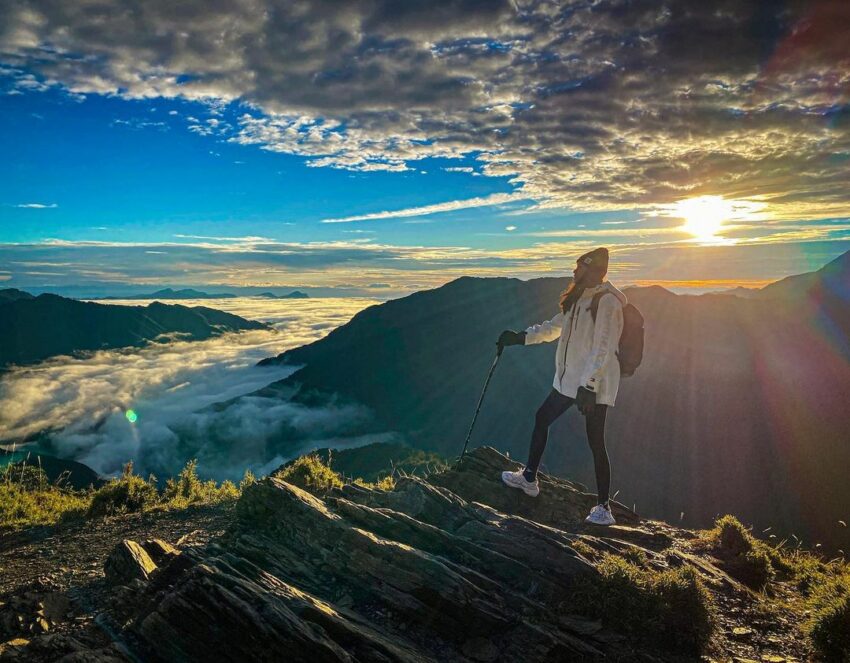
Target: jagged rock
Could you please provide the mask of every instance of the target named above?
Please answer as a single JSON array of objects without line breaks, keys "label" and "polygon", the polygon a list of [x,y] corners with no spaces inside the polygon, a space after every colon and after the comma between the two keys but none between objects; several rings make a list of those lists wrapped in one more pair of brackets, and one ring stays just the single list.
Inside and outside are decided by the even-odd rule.
[{"label": "jagged rock", "polygon": [[[586,492],[581,484],[539,473],[540,493],[537,498],[529,499],[519,490],[503,490],[500,473],[506,469],[515,470],[523,468],[521,464],[510,460],[491,447],[481,447],[474,453],[467,454],[454,470],[433,475],[431,481],[468,501],[485,503],[498,510],[523,516],[536,522],[560,528],[581,525],[591,508],[597,504],[596,496]],[[612,511],[619,524],[637,524],[640,520],[636,513],[619,503],[612,501]]]},{"label": "jagged rock", "polygon": [[13,597],[6,603],[0,603],[0,641],[19,635],[29,636],[47,633],[53,629],[56,624],[66,620],[71,608],[69,598],[57,589],[53,581],[48,578],[39,578],[19,590],[19,594]]},{"label": "jagged rock", "polygon": [[584,552],[639,549],[649,563],[664,566],[670,538],[661,526],[649,523],[633,529],[638,517],[621,505],[616,506],[620,527],[604,530],[586,528],[581,522],[595,499],[568,481],[544,479],[544,500],[523,499],[499,482],[499,472],[515,465],[492,449],[474,449],[459,467],[425,478],[401,477],[391,492],[349,485],[320,497],[276,478],[266,478],[246,488],[235,509],[233,524],[223,536],[205,546],[189,547],[152,577],[133,598],[135,605],[122,619],[134,656],[147,661],[289,660],[294,661],[393,661],[598,660],[605,656],[626,661],[630,643],[595,620],[581,617],[571,605],[575,593],[598,579],[599,573]]},{"label": "jagged rock", "polygon": [[110,584],[117,585],[125,584],[134,579],[148,580],[152,572],[156,570],[157,566],[142,546],[131,540],[125,539],[114,548],[104,564],[104,572],[107,580]]},{"label": "jagged rock", "polygon": [[161,539],[149,539],[142,543],[142,547],[148,554],[157,567],[161,567],[167,564],[180,554],[179,550],[167,542]]},{"label": "jagged rock", "polygon": [[65,634],[47,634],[34,637],[30,640],[21,639],[0,645],[0,661],[19,661],[45,663],[49,662],[66,663],[124,663],[128,661],[114,645],[104,648],[92,648],[87,644],[72,636]]}]

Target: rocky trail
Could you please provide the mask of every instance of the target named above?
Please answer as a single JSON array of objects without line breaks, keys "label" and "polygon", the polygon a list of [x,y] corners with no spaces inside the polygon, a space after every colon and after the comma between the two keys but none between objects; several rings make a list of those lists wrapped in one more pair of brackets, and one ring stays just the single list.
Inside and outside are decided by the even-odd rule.
[{"label": "rocky trail", "polygon": [[[38,542],[3,542],[3,615],[26,588],[46,623],[0,646],[0,660],[33,661],[449,661],[700,661],[700,656],[677,643],[678,629],[689,629],[690,603],[658,620],[646,614],[645,634],[605,617],[614,595],[600,590],[599,564],[606,554],[636,560],[650,572],[689,568],[701,579],[718,609],[715,628],[703,660],[805,661],[806,647],[794,619],[725,573],[718,562],[693,546],[694,533],[641,518],[621,504],[613,508],[619,524],[606,529],[583,524],[583,518],[596,500],[577,483],[542,476],[540,498],[530,499],[501,485],[499,473],[518,464],[485,446],[470,453],[458,467],[425,478],[401,477],[391,492],[350,485],[317,496],[279,479],[267,478],[247,487],[234,509],[199,510],[181,520],[175,513],[116,519],[91,530],[51,535]],[[53,621],[43,616],[51,612],[66,615]],[[39,559],[37,549],[57,551]],[[161,538],[178,548],[150,541]],[[73,575],[60,572],[77,564]]]}]

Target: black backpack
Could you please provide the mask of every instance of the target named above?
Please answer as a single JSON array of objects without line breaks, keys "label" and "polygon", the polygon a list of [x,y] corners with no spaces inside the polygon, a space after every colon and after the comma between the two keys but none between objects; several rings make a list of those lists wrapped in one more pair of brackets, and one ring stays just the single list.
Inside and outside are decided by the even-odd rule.
[{"label": "black backpack", "polygon": [[[642,362],[644,343],[644,317],[634,305],[628,303],[623,308],[623,328],[618,347],[617,355],[620,365],[621,377],[631,377]],[[607,294],[614,294],[609,291],[604,291],[595,294],[592,299],[590,308],[593,320],[595,324],[600,299]]]}]

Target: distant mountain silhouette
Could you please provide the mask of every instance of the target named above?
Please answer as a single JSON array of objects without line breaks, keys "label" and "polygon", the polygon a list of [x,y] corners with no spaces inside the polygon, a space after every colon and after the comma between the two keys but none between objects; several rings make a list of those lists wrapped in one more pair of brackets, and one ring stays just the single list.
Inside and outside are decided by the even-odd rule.
[{"label": "distant mountain silhouette", "polygon": [[112,296],[100,298],[106,300],[135,300],[162,299],[166,300],[177,299],[211,299],[234,298],[239,296],[231,293],[224,293],[210,294],[205,292],[192,289],[186,289],[174,290],[170,288],[165,288],[149,294],[145,294],[124,296]]},{"label": "distant mountain silhouette", "polygon": [[740,286],[711,292],[706,294],[715,294],[732,296],[736,296],[744,298],[751,298],[757,296],[761,289],[753,288],[748,288]]},{"label": "distant mountain silhouette", "polygon": [[[836,521],[850,517],[850,488],[845,475],[850,463],[850,412],[845,395],[850,392],[850,285],[846,255],[818,272],[789,280],[771,296],[746,299],[722,295],[678,296],[659,287],[626,289],[626,293],[646,317],[646,357],[636,376],[623,382],[617,405],[610,414],[608,427],[615,488],[621,500],[649,515],[705,526],[717,513],[734,512],[751,522],[850,550],[850,535]],[[323,339],[262,362],[305,366],[267,391],[298,389],[297,400],[320,403],[331,393],[368,405],[376,414],[376,429],[401,431],[413,446],[453,456],[459,452],[494,354],[496,338],[502,329],[521,329],[555,314],[558,296],[569,280],[549,278],[530,280],[463,277],[441,287],[367,308]],[[551,387],[555,343],[507,349],[501,360],[485,400],[471,445],[490,443],[524,461],[536,409]],[[574,410],[553,426],[544,462],[550,471],[594,484],[582,418]]]},{"label": "distant mountain silhouette", "polygon": [[238,316],[206,307],[188,307],[155,302],[145,307],[109,305],[78,301],[51,294],[43,294],[36,297],[19,296],[15,299],[0,299],[0,366],[31,363],[56,355],[118,347],[139,346],[165,335],[176,333],[192,340],[204,339],[229,331],[266,328],[263,323],[247,320]]},{"label": "distant mountain silhouette", "polygon": [[300,291],[294,291],[290,293],[285,295],[276,295],[271,292],[264,292],[257,295],[260,297],[280,299],[304,299],[309,298],[309,295]]},{"label": "distant mountain silhouette", "polygon": [[0,290],[0,303],[15,301],[21,299],[32,299],[33,295],[27,292],[12,288]]},{"label": "distant mountain silhouette", "polygon": [[79,490],[89,488],[90,486],[99,487],[106,482],[95,472],[84,464],[68,459],[62,459],[52,456],[34,452],[24,451],[14,453],[0,446],[0,469],[11,459],[13,467],[22,468],[26,466],[41,468],[50,484],[58,484]]},{"label": "distant mountain silhouette", "polygon": [[92,299],[107,300],[169,300],[192,299],[219,299],[234,298],[246,296],[254,296],[278,299],[297,299],[310,298],[307,294],[297,290],[284,295],[277,295],[269,291],[254,295],[242,295],[231,293],[209,293],[189,288],[176,290],[169,288],[165,288],[152,293],[121,296],[109,296]]}]

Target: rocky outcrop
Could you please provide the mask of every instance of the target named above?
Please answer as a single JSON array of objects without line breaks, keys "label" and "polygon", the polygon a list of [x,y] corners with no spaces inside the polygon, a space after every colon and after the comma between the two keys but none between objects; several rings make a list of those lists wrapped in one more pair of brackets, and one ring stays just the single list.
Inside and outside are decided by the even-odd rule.
[{"label": "rocky outcrop", "polygon": [[[204,547],[165,552],[161,567],[131,593],[133,605],[122,612],[123,642],[138,659],[156,661],[288,660],[295,661],[396,661],[597,660],[604,656],[629,657],[630,644],[603,624],[579,613],[570,598],[599,577],[591,558],[600,552],[640,550],[660,566],[689,564],[687,556],[674,551],[664,525],[640,522],[636,514],[619,504],[614,508],[621,525],[606,529],[584,525],[583,518],[594,499],[576,484],[543,476],[541,499],[524,498],[499,483],[499,471],[518,466],[491,448],[472,451],[459,466],[424,479],[415,476],[400,478],[393,491],[381,491],[350,484],[318,497],[277,478],[266,478],[246,488],[238,504],[232,526],[223,536]],[[706,582],[725,582],[711,565],[700,561]]]},{"label": "rocky outcrop", "polygon": [[134,541],[126,540],[118,544],[107,559],[104,568],[106,579],[110,584],[119,585],[126,584],[134,580],[148,580],[151,574],[156,570],[157,566],[143,547]]}]

